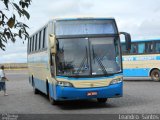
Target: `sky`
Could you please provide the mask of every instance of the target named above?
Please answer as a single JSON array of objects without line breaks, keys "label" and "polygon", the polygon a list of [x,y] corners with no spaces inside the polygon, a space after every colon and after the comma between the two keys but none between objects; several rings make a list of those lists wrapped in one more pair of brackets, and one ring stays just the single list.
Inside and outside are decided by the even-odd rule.
[{"label": "sky", "polygon": [[[111,17],[115,18],[116,21],[120,32],[121,31],[127,32],[131,34],[132,40],[147,39],[155,39],[160,38],[160,0],[32,0],[31,6],[30,6],[28,10],[30,14],[31,18],[30,16],[29,22],[27,19],[23,18],[22,21],[26,23],[29,27],[28,32],[31,34],[46,23],[51,19],[55,17],[70,17],[74,16],[81,17],[85,16],[92,17]],[[24,45],[22,41],[22,40],[17,39],[16,43],[9,42],[6,46],[6,51],[4,51],[0,50],[0,63],[19,63],[27,62],[27,55],[26,51],[27,47],[27,43],[25,40]],[[14,0],[17,1],[19,0]],[[1,4],[0,7],[1,9]]]}]

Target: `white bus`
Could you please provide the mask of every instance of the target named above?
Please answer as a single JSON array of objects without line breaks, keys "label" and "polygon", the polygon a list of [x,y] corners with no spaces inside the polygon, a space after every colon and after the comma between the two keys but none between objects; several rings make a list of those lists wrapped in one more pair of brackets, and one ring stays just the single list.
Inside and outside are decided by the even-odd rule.
[{"label": "white bus", "polygon": [[41,28],[31,36],[28,42],[28,57],[29,79],[30,83],[33,87],[36,94],[40,91],[48,95],[49,99],[52,104],[57,104],[58,101],[88,99],[96,98],[100,102],[106,102],[107,98],[120,97],[123,95],[123,89],[122,60],[120,39],[119,35],[121,34],[125,35],[127,45],[125,49],[130,49],[130,34],[123,32],[119,34],[115,20],[116,19],[110,18],[73,18],[69,19],[54,19],[48,22],[45,26]]}]

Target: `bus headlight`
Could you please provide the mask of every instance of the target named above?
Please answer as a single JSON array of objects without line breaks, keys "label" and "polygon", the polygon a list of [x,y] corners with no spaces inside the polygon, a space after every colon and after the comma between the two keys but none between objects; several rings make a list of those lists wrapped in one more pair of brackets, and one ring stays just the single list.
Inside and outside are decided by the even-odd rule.
[{"label": "bus headlight", "polygon": [[73,87],[72,83],[69,82],[59,81],[56,83],[60,86],[65,87]]},{"label": "bus headlight", "polygon": [[119,83],[123,81],[123,78],[116,78],[118,79],[113,79],[110,84],[115,84]]}]

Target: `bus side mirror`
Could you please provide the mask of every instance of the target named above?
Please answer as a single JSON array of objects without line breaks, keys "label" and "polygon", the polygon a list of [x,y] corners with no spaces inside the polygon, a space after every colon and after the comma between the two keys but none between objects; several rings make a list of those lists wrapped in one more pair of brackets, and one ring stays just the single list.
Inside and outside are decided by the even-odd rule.
[{"label": "bus side mirror", "polygon": [[51,34],[49,36],[50,46],[51,52],[52,54],[56,54],[56,40],[55,35]]},{"label": "bus side mirror", "polygon": [[129,33],[124,32],[120,32],[120,34],[123,34],[125,36],[126,48],[127,51],[130,51],[131,47],[131,37]]}]

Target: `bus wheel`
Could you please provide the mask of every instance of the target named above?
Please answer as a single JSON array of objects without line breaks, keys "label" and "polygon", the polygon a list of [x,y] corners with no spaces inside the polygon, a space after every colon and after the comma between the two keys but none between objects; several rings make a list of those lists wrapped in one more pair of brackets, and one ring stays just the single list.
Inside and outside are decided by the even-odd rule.
[{"label": "bus wheel", "polygon": [[97,98],[97,101],[100,103],[106,103],[107,102],[107,98]]},{"label": "bus wheel", "polygon": [[50,96],[50,92],[49,95],[49,100],[52,105],[57,105],[58,103],[59,102],[55,100]]},{"label": "bus wheel", "polygon": [[152,80],[156,81],[160,81],[160,71],[157,69],[156,69],[151,72],[151,76]]}]

